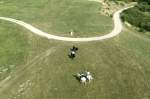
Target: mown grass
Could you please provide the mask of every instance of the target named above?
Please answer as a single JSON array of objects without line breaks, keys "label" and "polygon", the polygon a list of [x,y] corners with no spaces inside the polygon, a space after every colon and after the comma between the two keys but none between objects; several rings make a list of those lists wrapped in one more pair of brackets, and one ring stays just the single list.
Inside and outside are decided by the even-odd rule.
[{"label": "mown grass", "polygon": [[74,37],[85,37],[90,36],[103,35],[110,32],[112,30],[113,26],[112,19],[108,17],[99,14],[101,6],[99,3],[85,0],[59,0],[35,0],[37,1],[31,0],[6,0],[1,2],[2,6],[0,6],[0,12],[1,10],[0,16],[3,16],[10,17],[22,20],[31,24],[41,29],[42,30],[51,34],[66,36],[70,36],[70,31],[74,31]]},{"label": "mown grass", "polygon": [[1,25],[0,30],[0,80],[1,80],[7,76],[7,73],[8,75],[11,71],[13,67],[14,68],[24,63],[25,62],[24,60],[26,57],[28,53],[28,43],[26,34],[23,34],[21,31],[20,33],[18,32],[22,29],[18,28],[15,28],[18,26],[8,23],[10,24],[3,22],[5,21],[1,21],[0,24]]},{"label": "mown grass", "polygon": [[[47,40],[43,38],[32,36],[32,40],[30,42],[31,46],[35,46],[31,48],[30,47],[30,51],[34,51],[31,61],[35,57],[40,56],[39,58],[29,65],[27,65],[27,69],[24,69],[20,74],[16,81],[13,81],[12,86],[7,87],[0,96],[4,99],[8,97],[12,98],[15,97],[18,99],[25,99],[29,98],[34,99],[78,99],[126,99],[149,98],[150,88],[149,83],[150,85],[150,66],[149,68],[150,63],[149,61],[150,57],[149,55],[150,47],[148,46],[150,42],[146,40],[146,41],[134,35],[132,30],[126,28],[120,35],[112,39],[102,41],[83,43],[76,43],[74,44],[78,46],[79,50],[77,56],[74,60],[68,59],[68,49],[75,43],[66,43],[58,41],[51,40]],[[84,85],[81,84],[72,76],[77,73],[77,72],[88,70],[92,72],[94,79],[90,84]],[[29,80],[30,80],[31,84],[27,86],[23,92],[19,93],[18,94],[19,86]],[[48,49],[50,50],[54,49],[50,55],[46,55]],[[18,74],[14,72],[14,77]],[[8,90],[7,88],[12,89]]]},{"label": "mown grass", "polygon": [[[17,25],[7,22],[1,21],[0,34],[0,45],[1,43],[0,52],[0,63],[7,64],[16,64],[14,68],[11,69],[11,74],[9,71],[7,75],[0,76],[5,78],[9,75],[12,77],[2,85],[0,84],[0,98],[5,99],[15,99],[13,98],[20,99],[149,99],[150,87],[150,61],[150,54],[149,38],[139,35],[133,30],[129,28],[125,28],[123,32],[118,36],[108,40],[94,42],[82,43],[68,43],[60,41],[50,40],[37,36],[22,28]],[[93,74],[94,80],[90,83],[86,85],[82,85],[75,79],[73,75],[79,72],[85,70],[89,70]],[[24,18],[24,20],[32,21],[35,25],[37,20],[41,20],[36,16],[28,17],[28,13],[23,12],[25,16],[23,17],[17,12],[13,12],[10,8],[9,11],[13,13],[11,13],[12,17],[17,17]],[[79,47],[79,52],[78,50],[77,56],[74,60],[68,59],[68,53],[69,49],[73,44]],[[28,9],[29,13],[37,13],[32,10],[29,10],[31,5],[41,7],[38,0],[36,1],[27,0],[23,2],[28,2],[24,8]],[[7,4],[11,6],[10,0],[6,0]],[[44,2],[45,5],[46,0],[40,0],[40,3]],[[0,13],[6,15],[6,12]],[[13,3],[20,1],[16,0]],[[42,18],[46,21],[48,19]],[[35,23],[31,20],[34,19]],[[18,6],[20,5],[18,2]],[[4,67],[7,68],[7,66]]]}]

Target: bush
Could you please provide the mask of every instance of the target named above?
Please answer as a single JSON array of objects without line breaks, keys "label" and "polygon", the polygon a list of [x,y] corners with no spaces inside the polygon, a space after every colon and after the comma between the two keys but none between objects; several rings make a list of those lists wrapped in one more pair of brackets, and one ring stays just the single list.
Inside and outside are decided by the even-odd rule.
[{"label": "bush", "polygon": [[131,24],[135,26],[140,28],[141,30],[145,30],[150,31],[150,6],[147,2],[144,2],[140,3],[136,6],[135,7],[125,11],[124,12],[121,16],[123,20],[123,21],[127,21]]},{"label": "bush", "polygon": [[139,3],[136,7],[140,10],[146,12],[150,12],[150,4],[149,4],[146,2],[143,2]]}]

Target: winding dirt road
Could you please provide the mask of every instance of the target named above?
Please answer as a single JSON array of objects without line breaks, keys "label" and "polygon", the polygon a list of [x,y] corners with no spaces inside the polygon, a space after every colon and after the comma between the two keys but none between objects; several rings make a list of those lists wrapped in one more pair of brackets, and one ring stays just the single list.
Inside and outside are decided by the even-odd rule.
[{"label": "winding dirt road", "polygon": [[[43,37],[50,39],[53,39],[62,41],[66,41],[81,42],[97,41],[98,41],[111,38],[118,35],[120,32],[121,34],[121,32],[123,28],[122,23],[120,17],[120,13],[125,10],[134,6],[128,6],[130,7],[126,7],[114,13],[113,17],[114,25],[114,29],[112,30],[113,31],[103,36],[96,37],[80,38],[79,38],[63,37],[49,34],[40,30],[29,24],[22,21],[6,17],[0,17],[0,20],[3,20],[18,24],[19,25],[29,30],[35,34],[36,34]],[[14,83],[16,80],[17,79],[23,75],[19,75],[21,74],[19,73],[18,72],[22,72],[22,69],[17,72],[17,74],[20,74],[12,78],[11,76],[8,77],[4,80],[0,82],[0,90],[0,94],[4,94],[2,93],[1,93],[3,90],[12,84],[14,84]],[[39,56],[34,58],[36,59],[32,59],[35,60],[37,61],[37,58],[40,57],[39,59],[43,59],[43,58],[48,56],[49,54],[50,56],[50,52],[48,49],[48,53],[46,50],[46,56],[45,53],[43,57]],[[27,68],[26,66],[26,69],[30,69],[29,67]],[[29,64],[33,64],[32,62]],[[23,66],[24,72],[25,70]]]},{"label": "winding dirt road", "polygon": [[128,6],[130,7],[126,7],[122,9],[117,11],[117,12],[114,13],[113,17],[114,25],[114,29],[112,30],[113,31],[103,36],[94,37],[80,38],[76,38],[66,37],[58,36],[50,34],[47,33],[42,31],[43,30],[40,30],[33,26],[29,24],[22,21],[6,17],[0,17],[0,20],[3,20],[12,22],[17,24],[29,30],[35,34],[36,34],[43,37],[50,39],[52,39],[64,41],[80,42],[86,42],[93,41],[97,41],[111,38],[118,35],[120,32],[121,34],[121,32],[123,28],[122,23],[120,17],[120,13],[129,8],[133,7],[135,6]]}]

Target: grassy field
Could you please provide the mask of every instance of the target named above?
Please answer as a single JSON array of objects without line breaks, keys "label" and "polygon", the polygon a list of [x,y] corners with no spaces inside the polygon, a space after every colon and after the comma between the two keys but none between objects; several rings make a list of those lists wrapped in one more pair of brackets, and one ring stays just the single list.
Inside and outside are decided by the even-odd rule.
[{"label": "grassy field", "polygon": [[[0,99],[149,99],[150,97],[150,61],[150,38],[140,34],[136,31],[131,28],[126,27],[121,34],[116,37],[112,39],[102,41],[83,43],[68,43],[60,41],[50,40],[37,36],[31,33],[25,29],[14,24],[8,22],[0,21],[0,61],[0,70],[11,68],[5,73],[0,74],[0,80],[5,83],[0,83]],[[84,85],[80,84],[72,75],[84,70],[88,70],[94,75],[94,80],[90,84]],[[77,57],[73,60],[69,59],[68,56],[69,48],[74,44],[79,47],[79,52],[78,50]],[[38,19],[32,20],[34,16],[30,19],[31,18],[26,18],[18,14],[13,16],[18,17],[31,21],[35,24]],[[8,76],[12,77],[8,80],[2,80]],[[41,4],[46,1],[45,0],[41,0]],[[38,0],[33,3],[35,4],[40,1]],[[48,19],[43,19],[43,24],[46,20]],[[6,12],[2,12],[1,14],[6,14]],[[19,0],[15,0],[12,2],[16,2]],[[11,9],[7,11],[13,11]],[[9,2],[9,0],[5,0]]]},{"label": "grassy field", "polygon": [[[113,39],[107,40],[100,42],[82,43],[78,43],[74,44],[79,47],[79,51],[75,60],[69,59],[67,55],[70,47],[74,43],[68,43],[50,40],[46,40],[46,39],[35,36],[31,34],[30,39],[30,46],[28,50],[30,54],[28,58],[24,64],[11,73],[12,77],[6,84],[7,86],[2,87],[2,93],[0,90],[0,96],[4,99],[10,98],[11,99],[17,98],[18,99],[79,99],[139,99],[149,99],[150,87],[150,66],[149,68],[150,63],[149,61],[150,57],[149,53],[150,49],[150,46],[148,46],[150,42],[149,38],[147,38],[138,34],[139,33],[135,34],[133,30],[129,28],[125,28],[125,30],[118,36]],[[73,76],[76,73],[83,70],[88,70],[93,73],[94,79],[91,83],[85,86],[79,83]]]},{"label": "grassy field", "polygon": [[21,32],[17,32],[23,29],[18,28],[18,26],[11,24],[6,23],[2,21],[0,21],[0,80],[2,80],[5,76],[6,78],[7,74],[11,72],[12,68],[16,68],[14,67],[21,65],[19,64],[24,64],[24,60],[28,54],[28,43],[27,39],[28,41],[26,34],[25,34]]},{"label": "grassy field", "polygon": [[111,18],[101,15],[100,14],[101,5],[99,3],[85,0],[38,0],[34,1],[34,0],[5,0],[0,3],[4,6],[0,6],[0,16],[10,17],[22,20],[31,24],[48,33],[57,35],[66,36],[70,36],[69,32],[74,30],[74,37],[86,37],[90,36],[103,35],[111,31],[113,26],[113,24]]}]

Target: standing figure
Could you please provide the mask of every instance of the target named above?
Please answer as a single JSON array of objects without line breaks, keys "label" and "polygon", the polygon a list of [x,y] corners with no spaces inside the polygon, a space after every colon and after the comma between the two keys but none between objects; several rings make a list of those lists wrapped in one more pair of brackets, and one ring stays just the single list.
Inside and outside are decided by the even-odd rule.
[{"label": "standing figure", "polygon": [[86,72],[86,77],[88,82],[89,81],[90,82],[93,78],[90,72]]},{"label": "standing figure", "polygon": [[71,51],[71,55],[70,53],[71,58],[75,58],[76,53],[74,52],[76,51]]}]

